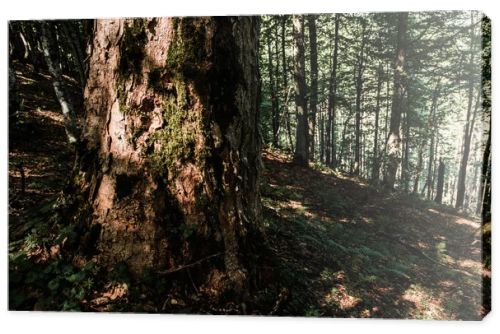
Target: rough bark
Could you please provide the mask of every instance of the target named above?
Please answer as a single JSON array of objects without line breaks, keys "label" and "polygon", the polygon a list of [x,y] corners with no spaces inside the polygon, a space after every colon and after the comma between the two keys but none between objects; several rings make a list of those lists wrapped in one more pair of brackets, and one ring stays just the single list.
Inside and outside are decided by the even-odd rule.
[{"label": "rough bark", "polygon": [[[259,74],[257,61],[258,21],[253,17],[201,17],[122,20],[116,19],[97,20],[85,97],[86,119],[73,183],[79,198],[79,217],[85,233],[81,247],[87,254],[94,254],[100,264],[107,268],[124,261],[135,276],[140,276],[146,268],[165,272],[210,257],[204,265],[194,268],[196,284],[203,287],[218,282],[239,294],[246,290],[252,264],[250,254],[255,254],[260,235],[260,201],[258,187],[260,160],[260,135],[258,131]],[[215,295],[225,289],[205,290]]]},{"label": "rough bark", "polygon": [[391,116],[386,146],[387,150],[387,163],[384,178],[384,182],[385,186],[392,189],[395,183],[397,169],[401,159],[401,143],[400,132],[401,114],[403,105],[404,85],[404,69],[407,43],[406,39],[408,20],[408,12],[399,13],[395,63],[394,64],[394,90],[391,109]]},{"label": "rough bark", "polygon": [[309,157],[308,142],[308,120],[306,96],[305,67],[304,33],[304,19],[302,15],[293,15],[293,30],[294,52],[294,78],[295,96],[297,120],[296,135],[296,142],[294,156],[294,163],[304,166],[308,166]]}]

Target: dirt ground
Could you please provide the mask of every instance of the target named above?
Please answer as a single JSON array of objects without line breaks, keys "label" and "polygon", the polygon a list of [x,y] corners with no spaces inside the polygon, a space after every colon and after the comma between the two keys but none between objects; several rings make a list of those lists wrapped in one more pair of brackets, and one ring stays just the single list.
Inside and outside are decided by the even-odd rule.
[{"label": "dirt ground", "polygon": [[[336,174],[325,168],[318,170],[301,168],[293,165],[287,156],[279,152],[266,151],[264,155],[265,166],[264,201],[266,214],[274,231],[278,254],[288,254],[283,256],[284,266],[292,268],[308,287],[300,297],[309,301],[310,315],[327,316],[477,320],[484,314],[482,299],[482,278],[490,273],[483,271],[481,252],[480,224],[470,218],[461,216],[449,208],[420,200],[412,196],[382,191],[369,185],[365,181]],[[293,306],[288,312],[297,313]]]}]

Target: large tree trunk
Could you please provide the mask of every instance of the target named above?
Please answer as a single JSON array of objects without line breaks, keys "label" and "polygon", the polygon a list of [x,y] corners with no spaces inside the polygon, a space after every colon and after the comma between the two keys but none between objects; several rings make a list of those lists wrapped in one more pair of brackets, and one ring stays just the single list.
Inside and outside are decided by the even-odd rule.
[{"label": "large tree trunk", "polygon": [[387,163],[384,178],[384,183],[386,187],[393,188],[395,182],[397,169],[401,159],[401,143],[400,132],[401,114],[403,106],[404,84],[404,69],[406,53],[406,39],[408,20],[408,12],[399,13],[396,52],[394,67],[394,90],[392,102],[391,116],[386,146],[387,148]]},{"label": "large tree trunk", "polygon": [[293,29],[294,51],[294,75],[295,97],[297,116],[296,141],[294,156],[294,162],[300,165],[308,166],[309,155],[308,144],[308,121],[306,97],[305,68],[304,34],[304,19],[302,15],[293,15]]},{"label": "large tree trunk", "polygon": [[309,40],[310,50],[310,69],[311,73],[310,92],[309,106],[310,106],[308,119],[309,123],[309,159],[314,160],[315,144],[315,138],[316,118],[318,98],[318,60],[317,43],[316,20],[316,15],[308,15]]},{"label": "large tree trunk", "polygon": [[258,129],[259,72],[257,63],[258,21],[253,17],[201,17],[121,20],[98,20],[85,93],[86,119],[74,182],[80,197],[80,216],[87,233],[82,242],[82,249],[94,255],[106,269],[123,260],[133,274],[139,277],[146,267],[162,273],[169,273],[186,264],[208,258],[201,266],[191,268],[197,285],[225,282],[230,291],[246,291],[252,256],[260,239],[260,201],[258,187],[260,160],[260,135]]},{"label": "large tree trunk", "polygon": [[76,112],[68,93],[65,88],[60,67],[56,60],[58,52],[57,47],[54,43],[55,38],[54,27],[52,23],[42,22],[41,25],[41,43],[45,59],[49,72],[52,77],[52,82],[55,94],[60,105],[63,116],[66,133],[70,144],[74,144],[78,142],[79,134],[78,126],[77,125]]}]

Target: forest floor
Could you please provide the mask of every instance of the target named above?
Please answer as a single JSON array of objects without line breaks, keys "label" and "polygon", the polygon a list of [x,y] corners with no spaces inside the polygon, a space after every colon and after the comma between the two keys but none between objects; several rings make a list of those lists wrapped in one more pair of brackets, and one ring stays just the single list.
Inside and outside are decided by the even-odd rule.
[{"label": "forest floor", "polygon": [[419,199],[415,196],[385,191],[370,185],[363,180],[342,175],[324,167],[303,168],[292,164],[290,156],[278,151],[266,150],[263,155],[265,170],[262,185],[264,212],[267,227],[271,231],[273,248],[282,261],[281,265],[290,287],[288,302],[283,304],[283,314],[300,314],[301,310],[311,316],[325,316],[479,320],[484,313],[482,302],[482,277],[490,275],[482,267],[480,223],[459,214],[452,209]]},{"label": "forest floor", "polygon": [[[485,312],[482,307],[482,279],[490,274],[483,269],[481,255],[480,224],[473,219],[459,215],[452,209],[421,200],[416,197],[378,189],[357,178],[348,177],[318,165],[307,169],[292,164],[290,157],[281,151],[266,149],[263,153],[264,168],[261,185],[264,223],[276,261],[279,265],[279,280],[274,283],[281,294],[272,310],[261,312],[267,314],[286,315],[436,319],[480,319]],[[49,245],[65,231],[41,231],[71,170],[73,155],[68,148],[61,116],[47,76],[33,74],[33,68],[16,67],[24,108],[15,124],[9,124],[9,203],[10,309],[50,309],[58,306],[64,309],[80,309],[82,299],[95,288],[93,267],[80,271],[60,261],[44,266],[26,260],[30,257],[51,258],[56,249],[39,247],[45,242]],[[121,285],[114,285],[106,295],[109,302],[124,297]],[[25,179],[24,194],[22,189],[21,170]],[[72,237],[69,231],[64,238]],[[68,79],[68,86],[75,84]]]}]

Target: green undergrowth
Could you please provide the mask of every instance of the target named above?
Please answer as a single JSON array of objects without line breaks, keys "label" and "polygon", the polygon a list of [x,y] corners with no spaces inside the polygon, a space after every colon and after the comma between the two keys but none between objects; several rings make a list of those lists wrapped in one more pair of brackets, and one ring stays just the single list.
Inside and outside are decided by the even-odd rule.
[{"label": "green undergrowth", "polygon": [[[57,213],[60,202],[56,200],[51,200],[46,203],[27,212],[23,219],[10,222],[9,245],[9,310],[87,311],[107,311],[162,312],[161,306],[164,301],[164,293],[167,286],[167,277],[160,276],[150,268],[146,268],[140,281],[133,278],[124,262],[117,263],[111,270],[102,269],[93,259],[82,257],[79,262],[74,260],[82,241],[80,228],[62,221]],[[186,309],[177,307],[168,311],[181,312]]]}]

